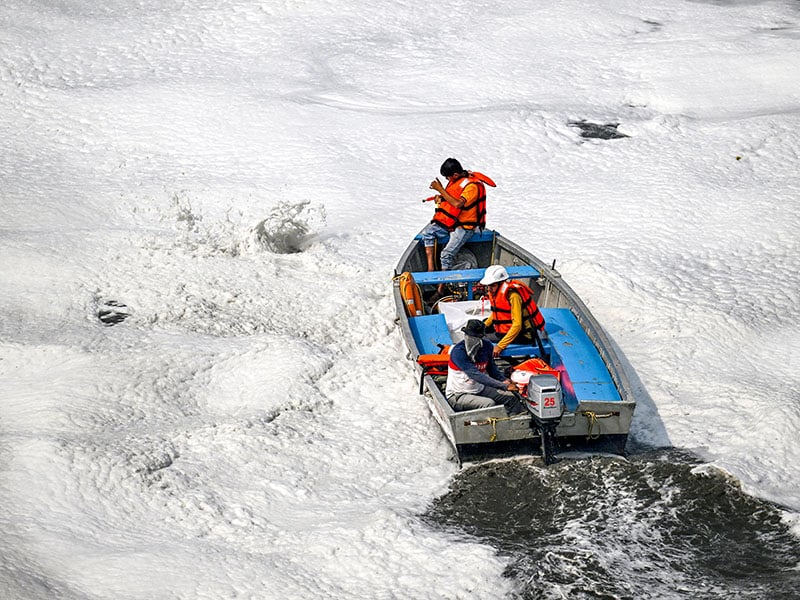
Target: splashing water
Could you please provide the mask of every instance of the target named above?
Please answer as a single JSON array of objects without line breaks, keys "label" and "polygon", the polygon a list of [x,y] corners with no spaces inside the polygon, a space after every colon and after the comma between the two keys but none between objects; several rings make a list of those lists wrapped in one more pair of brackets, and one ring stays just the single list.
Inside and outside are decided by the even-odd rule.
[{"label": "splashing water", "polygon": [[289,254],[302,252],[318,230],[324,226],[326,217],[324,207],[311,206],[309,201],[294,203],[283,203],[273,208],[269,216],[254,227],[253,231],[256,242],[262,247],[268,251],[280,254]]}]

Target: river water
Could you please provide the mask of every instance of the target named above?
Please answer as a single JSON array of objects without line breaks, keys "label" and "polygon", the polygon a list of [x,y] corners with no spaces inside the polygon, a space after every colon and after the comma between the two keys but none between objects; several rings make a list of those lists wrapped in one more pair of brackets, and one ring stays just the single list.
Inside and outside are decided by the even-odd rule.
[{"label": "river water", "polygon": [[456,535],[484,541],[510,562],[505,574],[518,584],[520,598],[621,599],[656,598],[733,598],[787,600],[800,598],[800,544],[781,508],[743,493],[735,480],[716,468],[701,463],[688,453],[672,449],[644,452],[624,458],[612,456],[568,457],[546,468],[539,458],[501,460],[468,466],[455,477],[448,493],[438,499],[426,515],[428,522],[449,529]]}]

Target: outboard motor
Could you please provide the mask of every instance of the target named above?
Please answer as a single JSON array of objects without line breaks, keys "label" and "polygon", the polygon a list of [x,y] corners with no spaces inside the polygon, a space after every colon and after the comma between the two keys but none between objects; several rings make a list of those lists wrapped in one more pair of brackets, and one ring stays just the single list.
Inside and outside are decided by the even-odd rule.
[{"label": "outboard motor", "polygon": [[529,378],[525,400],[525,405],[532,417],[531,426],[536,428],[539,432],[541,437],[541,446],[542,456],[545,464],[551,464],[555,462],[556,442],[556,429],[562,417],[563,407],[561,387],[558,378],[552,375],[534,375]]}]

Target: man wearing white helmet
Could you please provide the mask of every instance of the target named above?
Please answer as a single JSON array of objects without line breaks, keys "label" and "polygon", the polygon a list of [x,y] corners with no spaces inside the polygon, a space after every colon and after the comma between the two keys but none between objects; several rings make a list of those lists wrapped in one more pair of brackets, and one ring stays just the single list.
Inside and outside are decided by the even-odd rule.
[{"label": "man wearing white helmet", "polygon": [[511,342],[531,344],[544,334],[545,322],[533,297],[533,292],[527,285],[510,279],[507,270],[501,265],[492,265],[486,269],[484,276],[479,282],[487,288],[493,312],[484,322],[486,327],[495,329],[487,338],[497,342],[494,349],[494,356],[498,356]]}]

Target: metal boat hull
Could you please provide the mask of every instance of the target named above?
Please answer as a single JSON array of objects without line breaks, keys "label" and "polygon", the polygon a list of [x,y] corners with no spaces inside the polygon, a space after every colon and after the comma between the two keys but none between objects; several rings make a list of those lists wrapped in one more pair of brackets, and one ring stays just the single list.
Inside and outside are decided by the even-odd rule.
[{"label": "metal boat hull", "polygon": [[[548,321],[552,358],[559,366],[570,398],[556,430],[556,438],[560,446],[597,446],[622,452],[636,404],[628,380],[616,351],[607,335],[578,296],[563,280],[558,272],[527,251],[495,232],[485,231],[467,245],[468,269],[428,273],[423,247],[419,238],[412,241],[397,265],[395,275],[411,271],[424,294],[444,282],[453,288],[466,305],[475,299],[475,273],[491,264],[500,264],[525,276],[512,278],[525,281],[534,291],[536,301]],[[447,332],[441,332],[441,318],[434,315],[437,307],[425,302],[424,316],[408,316],[398,280],[395,276],[394,294],[398,323],[420,378],[420,390],[443,432],[460,457],[468,447],[473,452],[485,448],[489,454],[495,445],[518,441],[537,443],[540,434],[528,413],[509,417],[502,406],[466,411],[454,411],[445,398],[443,391],[444,376],[427,374],[417,360],[419,356],[431,352],[431,340],[443,339],[446,343]],[[525,357],[508,357],[511,365]],[[587,363],[594,364],[594,370],[587,371]],[[519,353],[536,350],[520,348]]]}]

